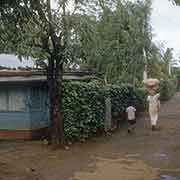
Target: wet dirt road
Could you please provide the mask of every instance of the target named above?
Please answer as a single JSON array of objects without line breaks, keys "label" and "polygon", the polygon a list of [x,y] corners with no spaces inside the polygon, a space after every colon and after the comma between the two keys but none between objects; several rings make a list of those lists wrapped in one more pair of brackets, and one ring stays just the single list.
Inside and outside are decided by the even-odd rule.
[{"label": "wet dirt road", "polygon": [[126,129],[124,128],[111,136],[94,139],[87,143],[74,145],[67,151],[59,150],[53,151],[39,142],[0,142],[0,180],[180,180],[180,93],[176,93],[178,94],[171,100],[162,106],[159,123],[160,131],[155,132],[151,132],[148,117],[144,117],[138,120],[136,135],[128,135]]}]

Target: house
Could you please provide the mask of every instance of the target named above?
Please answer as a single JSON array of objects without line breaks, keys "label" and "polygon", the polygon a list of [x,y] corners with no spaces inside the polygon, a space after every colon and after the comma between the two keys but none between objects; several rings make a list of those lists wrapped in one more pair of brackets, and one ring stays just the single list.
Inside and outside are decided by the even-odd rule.
[{"label": "house", "polygon": [[[4,71],[0,71],[0,128],[0,139],[31,139],[40,138],[44,134],[46,130],[50,125],[48,109],[48,97],[47,82],[46,77],[43,72],[33,71],[6,70],[2,70]],[[92,73],[84,72],[65,72],[63,78],[65,80],[83,80],[90,76],[93,78]]]}]

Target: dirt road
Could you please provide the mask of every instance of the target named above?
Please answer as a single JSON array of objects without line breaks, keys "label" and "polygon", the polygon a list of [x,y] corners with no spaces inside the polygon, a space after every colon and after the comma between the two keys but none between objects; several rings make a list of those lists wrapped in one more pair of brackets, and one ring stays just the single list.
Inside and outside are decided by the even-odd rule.
[{"label": "dirt road", "polygon": [[136,135],[128,135],[125,128],[109,137],[105,137],[94,139],[87,143],[74,145],[67,151],[58,150],[54,152],[39,142],[0,142],[0,180],[180,180],[180,93],[176,93],[178,94],[171,100],[162,106],[159,123],[160,131],[155,132],[151,132],[148,117],[144,117],[138,120]]}]

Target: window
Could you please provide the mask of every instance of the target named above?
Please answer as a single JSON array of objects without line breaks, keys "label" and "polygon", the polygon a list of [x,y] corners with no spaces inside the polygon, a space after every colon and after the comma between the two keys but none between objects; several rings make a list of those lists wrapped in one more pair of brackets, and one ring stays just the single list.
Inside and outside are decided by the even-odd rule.
[{"label": "window", "polygon": [[31,91],[31,97],[30,95],[31,99],[31,109],[36,111],[41,109],[41,93],[40,88],[32,88]]},{"label": "window", "polygon": [[19,90],[15,90],[17,91],[10,91],[9,94],[8,100],[9,98],[8,105],[9,111],[25,111],[26,107],[26,103],[25,96],[23,92]]},{"label": "window", "polygon": [[0,111],[7,111],[7,94],[5,90],[1,90],[0,93]]},{"label": "window", "polygon": [[25,111],[26,109],[26,97],[23,91],[19,89],[20,90],[16,89],[12,89],[8,90],[6,89],[2,89],[0,92],[0,111]]}]

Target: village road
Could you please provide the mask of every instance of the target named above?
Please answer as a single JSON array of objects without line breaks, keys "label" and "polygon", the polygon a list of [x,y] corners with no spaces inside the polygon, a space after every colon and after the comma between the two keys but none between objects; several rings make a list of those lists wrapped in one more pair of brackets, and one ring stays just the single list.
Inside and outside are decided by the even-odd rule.
[{"label": "village road", "polygon": [[153,133],[150,128],[148,116],[144,116],[138,120],[136,132],[133,136],[128,134],[126,128],[123,128],[111,136],[92,139],[92,140],[86,143],[80,143],[71,146],[69,150],[64,151],[60,150],[53,151],[49,148],[40,142],[0,142],[0,180],[180,180],[180,93],[178,93],[170,101],[162,105],[159,124],[160,130]]}]

